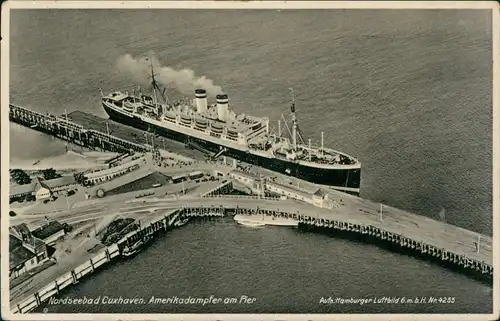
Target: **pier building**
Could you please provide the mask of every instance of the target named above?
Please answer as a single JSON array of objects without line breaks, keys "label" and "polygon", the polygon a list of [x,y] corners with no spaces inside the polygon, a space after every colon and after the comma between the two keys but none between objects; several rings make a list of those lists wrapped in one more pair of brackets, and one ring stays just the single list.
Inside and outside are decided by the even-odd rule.
[{"label": "pier building", "polygon": [[9,279],[18,277],[40,265],[48,259],[48,250],[46,244],[38,238],[32,235],[31,231],[27,228],[26,224],[20,224],[9,228]]},{"label": "pier building", "polygon": [[46,244],[51,246],[54,245],[57,240],[65,235],[66,235],[66,230],[64,225],[57,221],[50,221],[45,224],[32,231],[31,234],[35,237],[41,240]]}]

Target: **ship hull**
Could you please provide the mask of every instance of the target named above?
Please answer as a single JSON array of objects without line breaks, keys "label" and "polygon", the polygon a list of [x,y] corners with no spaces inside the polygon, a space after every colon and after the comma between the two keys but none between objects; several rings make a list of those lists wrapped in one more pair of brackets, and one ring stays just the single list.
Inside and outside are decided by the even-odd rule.
[{"label": "ship hull", "polygon": [[243,162],[268,169],[276,172],[308,181],[314,183],[324,185],[358,196],[359,194],[361,168],[349,169],[338,168],[334,169],[317,168],[291,162],[283,159],[273,158],[269,158],[235,149],[181,133],[170,129],[146,122],[138,117],[132,117],[121,113],[109,107],[103,103],[103,107],[111,120],[145,131],[153,131],[157,134],[186,144],[194,144],[214,154],[219,152],[224,147],[228,149],[223,155],[236,159]]}]

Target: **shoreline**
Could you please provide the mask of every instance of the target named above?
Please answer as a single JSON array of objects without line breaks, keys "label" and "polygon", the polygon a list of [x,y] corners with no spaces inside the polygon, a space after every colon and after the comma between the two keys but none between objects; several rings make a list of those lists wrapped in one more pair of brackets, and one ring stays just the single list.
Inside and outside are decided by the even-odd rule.
[{"label": "shoreline", "polygon": [[98,163],[117,155],[117,153],[109,152],[96,152],[89,149],[88,150],[79,152],[68,148],[68,151],[62,154],[43,158],[37,158],[21,160],[11,160],[8,166],[12,169],[20,169],[27,172],[39,172],[46,169],[52,168],[58,171],[62,171],[83,170],[95,167],[99,165],[105,165]]}]

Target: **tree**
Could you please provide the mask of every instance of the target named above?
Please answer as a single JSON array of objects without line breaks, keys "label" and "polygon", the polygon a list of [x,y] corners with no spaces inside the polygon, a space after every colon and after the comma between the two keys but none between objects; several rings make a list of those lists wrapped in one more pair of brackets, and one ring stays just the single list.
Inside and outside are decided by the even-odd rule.
[{"label": "tree", "polygon": [[11,177],[13,181],[17,184],[22,185],[29,184],[31,183],[31,179],[27,173],[20,169],[11,169],[10,172]]},{"label": "tree", "polygon": [[43,170],[42,171],[43,179],[48,180],[61,177],[61,175],[57,173],[55,169],[51,168]]}]

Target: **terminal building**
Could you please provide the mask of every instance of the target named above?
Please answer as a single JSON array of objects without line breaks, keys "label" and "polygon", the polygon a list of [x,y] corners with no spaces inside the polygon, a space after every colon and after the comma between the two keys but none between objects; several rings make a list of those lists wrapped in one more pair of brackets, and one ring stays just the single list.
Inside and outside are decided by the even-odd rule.
[{"label": "terminal building", "polygon": [[49,260],[51,253],[54,249],[51,247],[57,240],[65,235],[69,227],[56,221],[50,221],[31,232],[25,223],[9,227],[9,276],[11,279],[16,278],[35,269],[40,266],[45,262]]},{"label": "terminal building", "polygon": [[45,200],[77,187],[78,185],[73,176],[62,176],[62,177],[49,180],[45,180],[40,177],[35,177],[30,184],[14,186],[11,186],[9,192],[9,199],[11,203],[17,200]]},{"label": "terminal building", "polygon": [[9,228],[9,278],[15,278],[30,271],[39,266],[49,259],[48,250],[47,245],[41,240],[33,236],[26,225],[27,224],[20,224]]},{"label": "terminal building", "polygon": [[109,181],[115,178],[126,174],[132,171],[139,169],[142,164],[143,166],[146,162],[146,158],[142,156],[128,156],[126,153],[118,158],[113,159],[113,163],[109,163],[109,168],[95,171],[88,172],[84,174],[85,184],[89,184],[93,185]]},{"label": "terminal building", "polygon": [[54,245],[58,239],[63,238],[66,233],[65,225],[60,223],[57,221],[51,221],[46,224],[36,229],[31,232],[33,236],[41,240],[46,244],[50,246]]}]

